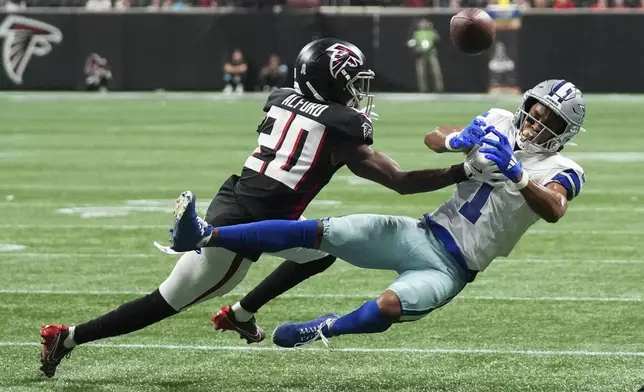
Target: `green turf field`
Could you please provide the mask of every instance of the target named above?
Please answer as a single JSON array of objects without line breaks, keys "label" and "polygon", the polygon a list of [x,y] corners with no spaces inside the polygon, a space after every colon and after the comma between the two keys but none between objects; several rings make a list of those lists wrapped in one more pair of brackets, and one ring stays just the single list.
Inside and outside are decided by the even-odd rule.
[{"label": "green turf field", "polygon": [[[249,347],[233,334],[214,333],[208,318],[218,306],[233,302],[277,265],[277,259],[263,258],[231,296],[209,302],[143,331],[76,349],[51,381],[37,377],[40,323],[79,323],[155,289],[173,267],[176,258],[158,253],[151,241],[167,239],[172,201],[184,189],[196,191],[202,212],[227,175],[237,173],[256,144],[255,126],[261,119],[262,99],[224,100],[205,96],[0,94],[0,217],[0,359],[0,391],[361,391],[461,391],[466,392],[567,391],[635,391],[644,384],[644,173],[643,99],[588,98],[586,131],[567,152],[586,169],[587,184],[562,221],[555,225],[538,223],[523,239],[510,258],[497,260],[453,302],[418,322],[394,326],[384,334],[331,339],[329,350],[320,343],[300,350],[279,350],[268,341]],[[458,154],[438,156],[427,150],[422,141],[426,132],[437,124],[463,124],[492,106],[515,110],[519,100],[447,99],[440,101],[403,101],[380,98],[376,101],[381,120],[375,124],[375,148],[387,151],[405,169],[455,164]],[[257,317],[269,333],[279,322],[312,318],[328,311],[349,312],[387,287],[394,273],[358,270],[340,261],[330,269],[265,307]],[[305,213],[309,217],[365,212],[417,216],[433,209],[449,196],[450,190],[406,197],[356,178],[343,168]],[[12,251],[8,245],[25,246]]]}]

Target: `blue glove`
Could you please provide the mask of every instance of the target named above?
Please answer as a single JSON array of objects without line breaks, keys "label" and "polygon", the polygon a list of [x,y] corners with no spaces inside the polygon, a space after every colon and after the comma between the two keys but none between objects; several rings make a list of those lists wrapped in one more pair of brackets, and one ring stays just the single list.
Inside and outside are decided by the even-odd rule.
[{"label": "blue glove", "polygon": [[462,150],[472,148],[476,144],[481,144],[481,140],[488,130],[483,128],[486,126],[485,122],[479,119],[474,119],[469,125],[456,135],[450,138],[449,145],[453,150]]},{"label": "blue glove", "polygon": [[495,129],[491,129],[491,132],[499,138],[499,141],[492,140],[487,138],[482,139],[482,142],[493,147],[487,147],[479,149],[479,152],[483,153],[485,157],[496,164],[501,172],[509,179],[516,183],[522,178],[523,168],[521,161],[518,161],[514,155],[513,148],[510,144],[506,136],[502,134]]}]

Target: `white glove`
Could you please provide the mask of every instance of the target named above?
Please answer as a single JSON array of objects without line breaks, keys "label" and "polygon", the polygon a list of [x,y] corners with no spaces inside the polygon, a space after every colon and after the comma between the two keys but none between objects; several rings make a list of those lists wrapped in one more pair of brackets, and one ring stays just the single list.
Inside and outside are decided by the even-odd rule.
[{"label": "white glove", "polygon": [[[379,115],[373,111],[373,108],[375,108],[375,104],[371,106],[372,111],[370,112],[368,116],[371,119],[369,120],[375,121],[379,119]],[[367,116],[366,112],[367,108],[366,107],[358,110],[361,113],[366,116]]]},{"label": "white glove", "polygon": [[473,179],[477,181],[486,183],[495,187],[503,186],[508,179],[505,175],[501,173],[496,164],[484,157],[484,155],[478,152],[478,147],[470,151],[467,155],[464,164],[465,171],[468,178]]}]

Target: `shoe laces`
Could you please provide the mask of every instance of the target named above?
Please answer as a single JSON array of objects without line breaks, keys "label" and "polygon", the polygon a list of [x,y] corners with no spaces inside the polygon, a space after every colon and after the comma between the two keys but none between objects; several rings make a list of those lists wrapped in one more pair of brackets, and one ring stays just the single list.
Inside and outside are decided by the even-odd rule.
[{"label": "shoe laces", "polygon": [[320,339],[326,347],[329,347],[329,340],[324,334],[322,330],[325,325],[329,327],[333,320],[327,319],[318,325],[313,327],[307,327],[299,329],[301,343],[296,343],[294,347],[298,347],[310,344]]},{"label": "shoe laces", "polygon": [[200,233],[203,236],[205,233],[206,228],[208,227],[208,223],[203,219],[201,217],[197,217],[196,219],[199,227]]}]

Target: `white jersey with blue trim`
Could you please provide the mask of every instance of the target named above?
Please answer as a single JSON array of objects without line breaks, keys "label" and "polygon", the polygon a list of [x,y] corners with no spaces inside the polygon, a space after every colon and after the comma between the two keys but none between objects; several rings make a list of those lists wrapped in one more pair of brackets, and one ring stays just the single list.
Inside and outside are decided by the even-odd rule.
[{"label": "white jersey with blue trim", "polygon": [[[516,190],[513,183],[509,180],[502,186],[496,187],[474,180],[458,183],[453,196],[430,215],[430,219],[447,229],[460,249],[470,269],[480,271],[484,270],[496,257],[509,255],[522,236],[540,217],[532,211],[520,192]],[[515,153],[516,158],[522,162],[524,170],[529,174],[531,180],[543,185],[556,181],[566,188],[568,201],[578,195],[585,180],[583,169],[573,161],[557,153],[549,153],[529,154],[518,149]],[[503,109],[493,109],[483,115],[487,125],[492,125],[509,139],[511,145],[515,144],[516,130],[512,122],[513,114]]]}]

